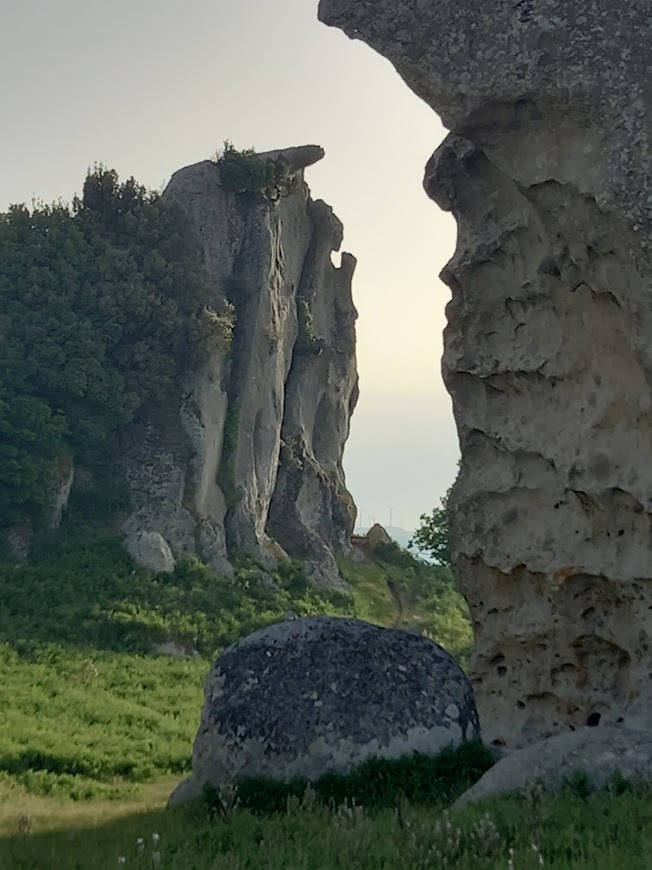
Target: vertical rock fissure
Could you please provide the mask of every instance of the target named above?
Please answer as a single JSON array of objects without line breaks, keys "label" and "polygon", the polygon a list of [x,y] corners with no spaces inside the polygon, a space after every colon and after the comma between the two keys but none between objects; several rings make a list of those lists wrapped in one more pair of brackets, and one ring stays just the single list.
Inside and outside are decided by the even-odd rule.
[{"label": "vertical rock fissure", "polygon": [[[309,205],[312,234],[295,298],[298,332],[286,383],[279,471],[268,520],[269,534],[289,551],[299,555],[305,560],[311,581],[318,586],[328,588],[345,588],[338,570],[336,556],[345,550],[353,530],[356,511],[345,485],[342,463],[344,445],[348,436],[353,393],[357,390],[357,374],[355,362],[355,311],[350,292],[355,261],[348,255],[343,255],[344,263],[338,270],[330,261],[331,252],[340,249],[343,231],[340,223],[326,204],[320,201]],[[316,437],[322,441],[323,450],[316,450]],[[322,418],[316,421],[321,408]]]},{"label": "vertical rock fissure", "polygon": [[[223,344],[213,349],[201,369],[190,374],[179,403],[170,402],[125,444],[123,465],[136,507],[125,523],[125,531],[134,539],[133,554],[171,571],[175,560],[195,553],[223,574],[232,570],[228,560],[244,554],[269,567],[289,555],[306,561],[310,580],[319,586],[343,587],[334,554],[344,548],[352,531],[353,503],[345,487],[341,459],[353,404],[350,397],[357,380],[355,354],[355,317],[350,288],[354,259],[344,254],[345,269],[336,272],[329,253],[341,246],[342,226],[326,204],[312,201],[302,170],[324,156],[317,145],[260,154],[262,160],[275,161],[284,182],[273,191],[229,191],[222,186],[219,166],[209,161],[178,171],[169,184],[164,196],[180,205],[191,221],[203,251],[204,264],[214,296],[207,312],[212,324],[225,326]],[[313,402],[324,395],[333,396],[329,411],[332,462],[307,462],[296,482],[298,506],[270,512],[273,499],[283,501],[278,481],[282,428],[286,432],[285,447],[295,444],[303,450],[314,423]],[[338,344],[334,310],[338,305],[349,311],[345,342]],[[329,344],[337,346],[337,366],[329,353],[319,358]],[[290,372],[299,358],[306,363],[300,376]],[[297,292],[304,283],[310,289],[298,304]],[[306,361],[320,358],[315,367]],[[279,535],[270,538],[268,527]]]}]

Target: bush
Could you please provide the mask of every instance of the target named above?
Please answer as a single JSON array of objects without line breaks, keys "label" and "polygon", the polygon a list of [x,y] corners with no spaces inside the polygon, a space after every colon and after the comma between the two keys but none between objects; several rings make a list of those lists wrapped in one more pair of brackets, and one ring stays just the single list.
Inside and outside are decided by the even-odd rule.
[{"label": "bush", "polygon": [[[451,745],[434,757],[419,753],[396,759],[373,758],[363,762],[347,775],[327,774],[310,784],[306,779],[296,778],[287,783],[264,777],[246,779],[237,785],[239,806],[260,815],[285,812],[290,799],[302,799],[309,786],[313,789],[317,800],[324,806],[335,807],[346,804],[352,804],[375,811],[396,806],[402,799],[414,806],[440,806],[453,801],[480,778],[497,761],[494,752],[479,741],[472,741],[455,747]],[[206,788],[204,794],[205,800],[213,812],[219,807],[221,798],[217,790]]]},{"label": "bush", "polygon": [[13,206],[0,217],[0,310],[2,314],[2,358],[0,368],[0,529],[28,517],[38,520],[46,511],[53,493],[55,461],[60,457],[78,459],[90,464],[105,452],[108,439],[120,427],[129,422],[147,400],[175,390],[183,374],[203,357],[207,337],[228,332],[228,312],[203,313],[209,293],[197,242],[180,207],[167,204],[131,179],[121,184],[116,173],[99,166],[86,176],[82,197],[74,199],[73,206]]},{"label": "bush", "polygon": [[282,181],[282,174],[278,167],[271,161],[264,161],[258,156],[253,148],[241,150],[236,149],[228,139],[224,144],[223,152],[217,156],[216,162],[220,170],[220,177],[222,186],[225,190],[236,193],[251,192],[267,193],[270,189],[275,187]]}]

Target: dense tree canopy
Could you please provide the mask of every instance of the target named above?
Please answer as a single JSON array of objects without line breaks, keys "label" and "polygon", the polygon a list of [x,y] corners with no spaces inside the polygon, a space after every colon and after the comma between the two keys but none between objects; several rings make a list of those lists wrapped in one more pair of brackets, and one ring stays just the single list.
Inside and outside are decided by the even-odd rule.
[{"label": "dense tree canopy", "polygon": [[148,397],[172,387],[186,368],[197,362],[202,352],[202,311],[209,297],[197,246],[180,209],[170,206],[131,179],[121,184],[115,172],[98,166],[86,178],[82,197],[67,205],[12,206],[0,219],[0,528],[26,514],[36,516],[47,504],[51,494],[54,459],[63,456],[89,456],[101,448],[116,428],[130,421]]},{"label": "dense tree canopy", "polygon": [[435,507],[430,514],[423,514],[420,518],[420,525],[415,532],[410,544],[427,553],[435,559],[440,564],[447,567],[451,567],[451,557],[449,543],[449,530],[448,501],[452,486],[441,499],[439,507]]}]

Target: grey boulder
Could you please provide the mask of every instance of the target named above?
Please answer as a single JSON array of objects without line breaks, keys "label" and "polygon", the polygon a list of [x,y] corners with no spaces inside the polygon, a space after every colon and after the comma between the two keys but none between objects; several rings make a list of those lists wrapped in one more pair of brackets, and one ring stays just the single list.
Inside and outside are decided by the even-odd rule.
[{"label": "grey boulder", "polygon": [[199,795],[206,784],[216,788],[258,775],[286,781],[299,775],[313,781],[326,772],[344,773],[370,757],[396,758],[416,751],[436,755],[443,747],[479,737],[479,723],[471,687],[464,673],[445,650],[430,640],[404,631],[382,628],[356,619],[313,617],[285,621],[263,629],[227,648],[215,662],[205,682],[205,701],[194,746],[192,776],[178,787],[169,800],[174,805]]},{"label": "grey boulder", "polygon": [[562,733],[505,755],[456,801],[455,807],[462,807],[492,796],[519,790],[530,783],[541,782],[546,789],[555,790],[562,785],[564,778],[578,771],[585,773],[594,787],[605,786],[617,771],[626,779],[652,780],[652,732],[610,727],[604,728],[584,727],[573,731]]},{"label": "grey boulder", "polygon": [[149,530],[133,530],[127,537],[125,541],[125,547],[128,553],[140,564],[157,573],[172,573],[176,565],[176,561],[167,542],[160,533]]}]

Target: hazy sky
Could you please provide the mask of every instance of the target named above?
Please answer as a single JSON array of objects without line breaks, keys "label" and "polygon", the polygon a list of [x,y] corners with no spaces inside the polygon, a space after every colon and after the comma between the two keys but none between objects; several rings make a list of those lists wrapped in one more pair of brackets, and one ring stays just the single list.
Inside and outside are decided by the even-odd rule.
[{"label": "hazy sky", "polygon": [[421,513],[433,507],[454,477],[458,450],[450,403],[440,377],[441,335],[448,292],[436,277],[454,248],[454,222],[425,197],[421,186],[424,164],[445,134],[435,114],[407,89],[389,64],[366,47],[317,22],[317,0],[49,0],[0,0],[0,159],[0,211],[10,203],[69,198],[81,188],[86,169],[97,160],[151,187],[161,188],[176,169],[210,156],[227,137],[237,146],[262,150],[311,143],[323,145],[327,158],[306,173],[313,195],[330,203],[345,225],[344,248],[359,258],[353,291],[358,312],[358,354],[361,394],[346,452],[347,481],[357,503],[361,525],[374,519],[412,529]]}]

